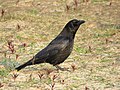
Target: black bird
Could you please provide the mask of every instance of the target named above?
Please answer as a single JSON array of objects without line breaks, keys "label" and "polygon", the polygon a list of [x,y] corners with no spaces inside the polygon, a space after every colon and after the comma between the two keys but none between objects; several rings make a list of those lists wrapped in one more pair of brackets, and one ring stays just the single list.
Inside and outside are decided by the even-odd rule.
[{"label": "black bird", "polygon": [[72,51],[74,42],[75,35],[77,31],[81,24],[82,24],[86,21],[82,20],[72,19],[74,20],[69,21],[65,26],[59,35],[53,40],[47,45],[49,46],[47,46],[39,52],[31,59],[22,65],[16,68],[14,68],[18,71],[27,66],[37,64],[43,63],[47,63],[51,64],[57,68],[61,70],[64,70],[64,68],[62,68],[59,66],[58,65],[63,62],[64,62],[67,57],[69,56]]}]

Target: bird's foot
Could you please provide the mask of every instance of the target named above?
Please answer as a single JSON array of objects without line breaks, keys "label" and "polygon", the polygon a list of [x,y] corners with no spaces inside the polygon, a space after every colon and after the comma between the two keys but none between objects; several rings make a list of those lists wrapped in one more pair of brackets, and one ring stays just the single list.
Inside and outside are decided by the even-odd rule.
[{"label": "bird's foot", "polygon": [[69,68],[63,68],[57,65],[54,66],[59,70],[63,71],[67,71],[71,72],[71,71],[67,69]]}]

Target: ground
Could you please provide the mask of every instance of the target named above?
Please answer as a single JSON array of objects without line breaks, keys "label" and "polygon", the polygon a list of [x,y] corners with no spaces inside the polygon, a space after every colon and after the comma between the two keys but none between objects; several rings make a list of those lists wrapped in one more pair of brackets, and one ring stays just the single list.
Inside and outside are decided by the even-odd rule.
[{"label": "ground", "polygon": [[[120,0],[89,0],[86,2],[87,0],[56,0],[0,0],[0,16],[1,14],[0,21],[0,90],[120,90]],[[70,20],[75,18],[80,19],[87,21],[81,26],[78,31],[75,38],[74,48],[72,53],[66,61],[59,66],[61,66],[69,69],[72,72],[64,71],[60,71],[56,70],[56,68],[49,64],[43,64],[30,66],[18,72],[14,71],[14,68],[27,61],[33,57],[36,53],[42,49],[54,38],[59,34],[66,23]]]}]

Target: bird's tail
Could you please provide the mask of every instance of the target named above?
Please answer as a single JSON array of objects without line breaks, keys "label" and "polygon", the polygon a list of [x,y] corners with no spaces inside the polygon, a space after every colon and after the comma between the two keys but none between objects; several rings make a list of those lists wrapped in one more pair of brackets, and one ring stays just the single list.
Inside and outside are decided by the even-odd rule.
[{"label": "bird's tail", "polygon": [[32,59],[27,62],[23,64],[18,67],[17,67],[14,69],[18,71],[26,67],[27,66],[34,64],[32,63]]}]

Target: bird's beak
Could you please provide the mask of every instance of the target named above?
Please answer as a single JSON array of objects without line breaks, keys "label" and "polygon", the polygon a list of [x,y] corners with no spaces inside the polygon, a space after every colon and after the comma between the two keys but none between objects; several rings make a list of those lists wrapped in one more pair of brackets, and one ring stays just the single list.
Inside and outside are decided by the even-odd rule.
[{"label": "bird's beak", "polygon": [[86,22],[83,20],[79,20],[78,25],[80,25]]}]

